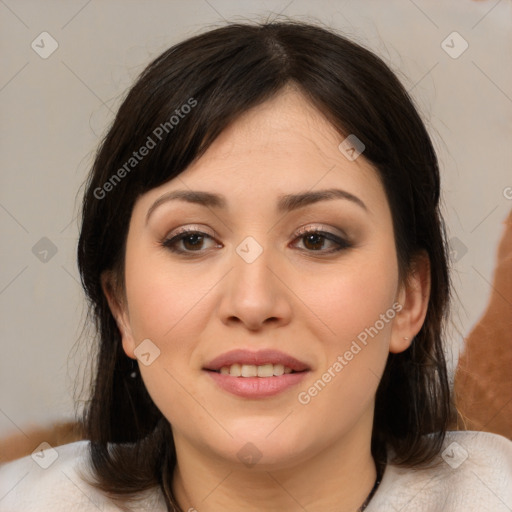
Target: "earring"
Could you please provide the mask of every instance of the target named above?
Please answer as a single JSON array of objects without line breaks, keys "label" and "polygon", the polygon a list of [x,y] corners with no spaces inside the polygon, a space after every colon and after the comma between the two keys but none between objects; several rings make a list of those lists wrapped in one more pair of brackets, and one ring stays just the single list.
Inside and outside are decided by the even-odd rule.
[{"label": "earring", "polygon": [[407,337],[402,338],[407,341],[410,339]]},{"label": "earring", "polygon": [[134,359],[132,359],[131,362],[131,368],[130,375],[129,373],[130,378],[135,379],[137,376],[137,366]]}]

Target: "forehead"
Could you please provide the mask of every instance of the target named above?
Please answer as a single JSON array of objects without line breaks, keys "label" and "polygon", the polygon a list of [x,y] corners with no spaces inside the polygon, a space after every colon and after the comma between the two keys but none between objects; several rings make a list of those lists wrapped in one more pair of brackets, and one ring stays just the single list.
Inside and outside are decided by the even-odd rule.
[{"label": "forehead", "polygon": [[[302,93],[292,87],[287,87],[274,97],[244,113],[222,132],[208,151],[208,157],[212,158],[240,157],[269,157],[268,151],[272,157],[281,156],[291,158],[305,145],[310,152],[314,148],[313,154],[316,160],[323,157],[329,159],[340,142],[342,137],[317,109],[308,101]],[[305,150],[300,151],[304,157]],[[334,155],[339,156],[336,150]]]},{"label": "forehead", "polygon": [[187,189],[216,192],[227,197],[228,212],[236,202],[239,207],[256,208],[276,202],[278,197],[287,194],[333,188],[343,188],[347,193],[359,197],[373,212],[385,199],[385,194],[376,170],[362,155],[351,162],[338,147],[344,138],[302,94],[292,88],[287,88],[273,98],[244,113],[222,132],[203,155],[178,176],[146,194],[147,202],[156,200],[160,196],[171,191]]}]

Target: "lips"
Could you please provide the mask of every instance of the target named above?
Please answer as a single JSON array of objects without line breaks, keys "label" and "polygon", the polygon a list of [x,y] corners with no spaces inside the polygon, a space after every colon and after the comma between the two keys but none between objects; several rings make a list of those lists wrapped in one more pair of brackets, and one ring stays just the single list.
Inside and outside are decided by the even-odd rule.
[{"label": "lips", "polygon": [[305,363],[288,354],[275,350],[261,350],[256,352],[242,349],[237,349],[222,354],[206,364],[203,369],[217,372],[223,367],[229,367],[234,364],[261,366],[267,364],[279,365],[289,368],[295,372],[301,372],[310,370],[309,366]]}]

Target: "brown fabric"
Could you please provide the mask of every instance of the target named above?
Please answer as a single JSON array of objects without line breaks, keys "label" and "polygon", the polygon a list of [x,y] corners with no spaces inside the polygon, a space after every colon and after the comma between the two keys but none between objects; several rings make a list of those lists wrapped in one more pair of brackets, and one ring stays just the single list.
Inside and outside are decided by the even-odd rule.
[{"label": "brown fabric", "polygon": [[479,430],[496,433],[512,439],[512,210],[505,222],[505,230],[498,248],[497,261],[492,284],[490,301],[483,316],[465,340],[465,348],[460,357],[456,373],[454,387],[456,405],[459,412],[456,429]]},{"label": "brown fabric", "polygon": [[64,422],[45,427],[36,426],[30,429],[25,429],[23,433],[17,433],[0,440],[0,463],[4,463],[13,460],[29,455],[43,442],[47,442],[53,447],[73,442],[82,439],[81,430],[79,424],[74,422]]}]

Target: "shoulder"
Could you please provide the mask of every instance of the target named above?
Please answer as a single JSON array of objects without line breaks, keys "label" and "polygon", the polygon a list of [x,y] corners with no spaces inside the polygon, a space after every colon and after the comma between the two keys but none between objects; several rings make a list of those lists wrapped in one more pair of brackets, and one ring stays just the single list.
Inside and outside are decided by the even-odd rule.
[{"label": "shoulder", "polygon": [[81,480],[78,471],[86,463],[88,441],[79,441],[53,448],[46,444],[41,451],[36,451],[30,455],[5,464],[0,465],[0,512],[9,512],[17,510],[36,511],[53,511],[58,512],[68,510],[86,511],[93,510],[117,510],[113,508],[105,508],[101,494]]},{"label": "shoulder", "polygon": [[122,510],[115,505],[102,493],[83,480],[82,475],[91,476],[88,461],[89,441],[79,441],[53,448],[48,445],[28,456],[0,465],[0,512],[17,512],[21,509],[25,512],[68,512],[72,510],[78,512],[85,512],[101,510],[105,512],[111,512]]},{"label": "shoulder", "polygon": [[434,462],[426,468],[411,469],[388,464],[381,483],[366,512],[400,510],[428,512],[510,512],[512,508],[512,441],[500,435],[482,432],[466,431],[451,431],[447,433],[441,452]]}]

